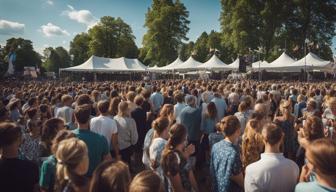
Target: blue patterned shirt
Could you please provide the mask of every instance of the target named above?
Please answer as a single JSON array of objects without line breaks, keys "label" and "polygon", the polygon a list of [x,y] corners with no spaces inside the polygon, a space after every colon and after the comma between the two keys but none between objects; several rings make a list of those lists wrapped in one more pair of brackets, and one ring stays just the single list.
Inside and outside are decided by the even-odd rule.
[{"label": "blue patterned shirt", "polygon": [[211,152],[210,173],[212,177],[213,185],[213,191],[218,192],[241,191],[240,187],[234,182],[229,177],[239,174],[242,170],[242,164],[240,159],[239,148],[233,144],[225,140],[222,140],[214,145]]}]

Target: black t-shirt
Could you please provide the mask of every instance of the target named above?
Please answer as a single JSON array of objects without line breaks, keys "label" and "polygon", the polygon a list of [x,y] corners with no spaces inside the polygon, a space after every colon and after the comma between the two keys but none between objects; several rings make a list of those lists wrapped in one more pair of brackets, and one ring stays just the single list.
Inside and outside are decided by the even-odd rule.
[{"label": "black t-shirt", "polygon": [[39,173],[38,166],[32,162],[25,160],[21,160],[16,158],[13,158],[9,159],[0,159],[0,191],[7,192],[32,192],[34,191],[34,187],[38,185]]}]

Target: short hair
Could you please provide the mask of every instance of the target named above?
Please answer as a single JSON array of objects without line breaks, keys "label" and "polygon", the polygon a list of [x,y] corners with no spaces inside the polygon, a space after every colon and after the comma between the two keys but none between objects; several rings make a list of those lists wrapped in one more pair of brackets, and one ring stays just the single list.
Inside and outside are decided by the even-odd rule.
[{"label": "short hair", "polygon": [[270,145],[274,145],[280,142],[282,138],[283,134],[281,127],[280,127],[273,123],[267,123],[267,124],[263,126],[263,137],[264,141],[270,144]]},{"label": "short hair", "polygon": [[100,113],[107,113],[109,108],[109,101],[105,100],[101,100],[103,101],[99,101],[97,105],[97,107]]},{"label": "short hair", "polygon": [[9,146],[11,145],[20,138],[22,133],[20,128],[17,124],[13,123],[6,122],[2,122],[1,124],[0,122],[0,148]]},{"label": "short hair", "polygon": [[306,156],[309,162],[313,164],[315,168],[323,174],[331,176],[335,176],[336,170],[336,166],[335,162],[336,156],[336,142],[326,138],[322,138],[314,141],[307,147]]},{"label": "short hair", "polygon": [[129,91],[126,96],[127,100],[131,101],[132,102],[133,102],[135,97],[136,97],[136,93],[133,91]]},{"label": "short hair", "polygon": [[220,129],[225,135],[226,136],[232,136],[236,131],[240,129],[241,126],[239,121],[237,117],[233,115],[230,115],[223,118],[220,123]]},{"label": "short hair", "polygon": [[72,97],[69,95],[63,95],[61,98],[62,103],[65,103],[72,100]]},{"label": "short hair", "polygon": [[196,100],[194,96],[190,95],[186,96],[185,100],[186,98],[186,103],[189,105],[195,104],[196,102]]},{"label": "short hair", "polygon": [[78,97],[76,102],[77,106],[78,106],[86,104],[91,104],[93,103],[89,95],[87,94],[83,94]]},{"label": "short hair", "polygon": [[183,95],[181,92],[178,92],[175,96],[175,100],[180,103],[184,102],[183,101],[184,96]]},{"label": "short hair", "polygon": [[76,119],[78,123],[84,124],[88,122],[90,118],[91,110],[91,106],[87,104],[82,105],[78,106],[75,109],[74,114]]},{"label": "short hair", "polygon": [[106,161],[102,163],[95,169],[91,182],[90,191],[109,191],[128,192],[128,188],[131,178],[128,166],[124,162],[120,161],[116,161],[112,160],[113,161]]},{"label": "short hair", "polygon": [[325,137],[324,136],[323,127],[323,123],[321,119],[321,118],[311,115],[306,118],[305,124],[303,127],[304,134],[307,140],[312,141],[317,139]]},{"label": "short hair", "polygon": [[160,177],[153,171],[151,170],[145,170],[136,175],[130,185],[130,187],[129,192],[158,192],[163,191],[164,188]]},{"label": "short hair", "polygon": [[144,100],[143,96],[139,95],[137,95],[134,100],[134,103],[139,106],[141,106],[143,104]]}]

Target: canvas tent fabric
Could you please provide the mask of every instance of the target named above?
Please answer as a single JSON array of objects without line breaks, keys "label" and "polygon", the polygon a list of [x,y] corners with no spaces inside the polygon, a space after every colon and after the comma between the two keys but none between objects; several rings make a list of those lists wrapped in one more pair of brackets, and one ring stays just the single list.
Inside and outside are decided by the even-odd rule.
[{"label": "canvas tent fabric", "polygon": [[179,57],[176,59],[176,60],[169,64],[163,67],[160,67],[159,70],[174,70],[175,68],[176,67],[184,63],[183,62]]},{"label": "canvas tent fabric", "polygon": [[80,65],[63,69],[60,70],[63,71],[72,71],[77,72],[75,71],[96,72],[143,72],[147,70],[147,67],[143,64],[137,59],[131,59],[123,57],[117,58],[108,58],[93,56],[92,56],[86,61]]},{"label": "canvas tent fabric", "polygon": [[231,70],[238,70],[239,68],[239,58],[237,58],[234,62],[226,66]]},{"label": "canvas tent fabric", "polygon": [[228,67],[226,66],[228,65],[223,62],[214,54],[208,61],[203,64],[198,66],[199,69],[214,70],[232,70]]},{"label": "canvas tent fabric", "polygon": [[174,67],[176,71],[191,70],[198,70],[198,66],[202,65],[202,63],[197,61],[191,56],[190,56],[188,60],[185,61],[185,62]]},{"label": "canvas tent fabric", "polygon": [[331,71],[333,66],[333,64],[329,61],[327,61],[323,60],[316,55],[312,53],[308,53],[306,56],[299,60],[292,63],[283,64],[280,66],[274,67],[276,66],[272,66],[273,70],[275,70],[281,72],[301,72],[301,71],[306,69],[308,71],[318,70],[321,71]]},{"label": "canvas tent fabric", "polygon": [[260,65],[260,69],[263,69],[269,67],[267,66],[271,64],[266,61],[259,60],[261,61],[257,61],[253,63],[252,64],[252,69],[254,69],[258,70],[259,68],[259,63]]},{"label": "canvas tent fabric", "polygon": [[[264,60],[261,64],[260,62],[260,69],[263,70],[272,71],[276,71],[280,68],[287,66],[290,66],[296,61],[293,59],[284,52],[277,58],[277,59],[270,63],[269,63],[265,61]],[[252,68],[255,70],[259,70],[259,61],[256,62],[252,64]]]}]

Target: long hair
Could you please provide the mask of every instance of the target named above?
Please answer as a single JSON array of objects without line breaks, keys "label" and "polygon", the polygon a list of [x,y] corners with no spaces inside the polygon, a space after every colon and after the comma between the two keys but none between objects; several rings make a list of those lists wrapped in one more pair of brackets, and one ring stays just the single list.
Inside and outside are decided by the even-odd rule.
[{"label": "long hair", "polygon": [[118,106],[121,101],[120,97],[116,96],[118,97],[113,97],[110,102],[109,108],[109,112],[112,116],[116,116],[118,113]]},{"label": "long hair", "polygon": [[71,138],[61,141],[59,144],[55,155],[57,160],[56,173],[57,178],[56,183],[56,191],[62,191],[66,188],[71,191],[76,191],[76,189],[80,188],[86,185],[86,181],[85,177],[78,175],[75,171],[77,167],[83,160],[83,158],[88,158],[88,150],[86,145],[83,141],[76,138]]},{"label": "long hair", "polygon": [[207,106],[206,117],[213,119],[216,119],[217,115],[217,110],[216,106],[214,102],[210,102]]},{"label": "long hair", "polygon": [[129,192],[163,192],[164,190],[163,184],[160,177],[153,171],[151,170],[145,170],[147,171],[143,171],[136,175],[130,185],[130,189]]},{"label": "long hair", "polygon": [[261,133],[258,130],[258,121],[253,119],[248,121],[243,137],[242,146],[242,159],[243,167],[245,167],[245,168],[250,164],[259,160],[260,159],[260,155],[264,149],[264,145]]},{"label": "long hair", "polygon": [[174,106],[171,104],[164,104],[162,108],[159,115],[161,117],[168,117],[174,113]]},{"label": "long hair", "polygon": [[95,171],[94,170],[92,181],[91,180],[90,192],[128,192],[128,188],[131,178],[128,167],[124,162],[120,161],[108,161],[99,165]]},{"label": "long hair", "polygon": [[183,125],[179,124],[175,124],[171,127],[170,132],[170,137],[166,146],[165,147],[164,151],[162,152],[161,163],[160,163],[164,173],[167,176],[173,176],[177,174],[179,170],[178,164],[179,165],[181,160],[181,156],[178,155],[176,149],[177,146],[185,141],[187,133],[186,129]]}]

